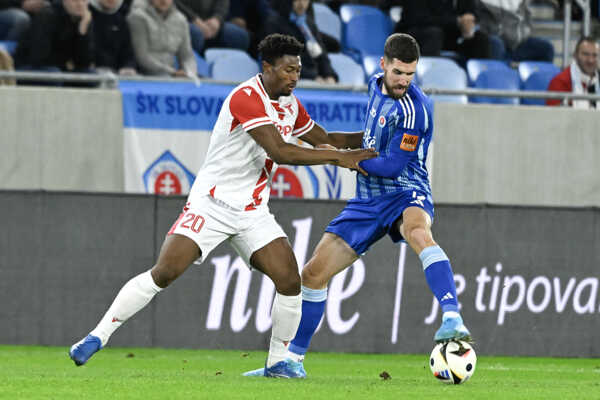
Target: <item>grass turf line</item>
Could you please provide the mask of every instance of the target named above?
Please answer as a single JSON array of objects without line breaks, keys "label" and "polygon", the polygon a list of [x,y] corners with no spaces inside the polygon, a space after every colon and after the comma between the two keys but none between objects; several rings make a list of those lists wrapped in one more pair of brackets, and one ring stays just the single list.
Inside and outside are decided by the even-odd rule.
[{"label": "grass turf line", "polygon": [[[264,362],[265,352],[228,350],[193,350],[142,348],[107,348],[100,351],[84,367],[76,367],[68,357],[68,347],[14,346],[0,346],[0,399],[64,399],[68,398],[97,399],[325,399],[481,399],[600,399],[600,360],[516,357],[479,357],[476,371],[471,380],[461,385],[446,385],[436,380],[429,371],[428,355],[309,353],[305,364],[309,377],[305,380],[289,380],[242,377],[242,372],[260,367]],[[384,380],[379,376],[385,370],[392,378]]]}]

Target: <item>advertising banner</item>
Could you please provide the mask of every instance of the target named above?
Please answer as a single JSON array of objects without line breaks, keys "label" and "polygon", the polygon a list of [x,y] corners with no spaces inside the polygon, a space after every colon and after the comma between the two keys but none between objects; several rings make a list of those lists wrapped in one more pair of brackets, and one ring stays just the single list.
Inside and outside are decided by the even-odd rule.
[{"label": "advertising banner", "polygon": [[[123,100],[124,136],[125,191],[135,193],[148,193],[166,195],[183,195],[187,194],[204,160],[212,129],[223,103],[233,86],[204,83],[197,85],[189,82],[175,83],[121,81],[120,86]],[[355,172],[329,165],[324,166],[282,166],[273,173],[272,197],[280,197],[323,199],[350,199],[355,193]],[[361,131],[363,127],[367,99],[365,93],[298,89],[295,93],[314,120],[330,131]]]},{"label": "advertising banner", "polygon": [[[545,208],[471,205],[467,206],[437,205],[433,235],[452,262],[462,315],[473,336],[478,354],[590,357],[600,357],[600,342],[596,336],[600,328],[599,268],[600,260],[600,209]],[[69,345],[93,329],[125,281],[153,266],[166,232],[179,214],[186,198],[130,195],[100,195],[38,192],[0,192],[0,216],[7,235],[0,243],[0,266],[5,278],[0,281],[0,344],[28,344]],[[144,346],[231,349],[266,349],[270,338],[270,312],[275,289],[269,279],[247,267],[226,241],[214,250],[203,264],[193,266],[113,335],[110,346]],[[377,353],[428,353],[433,346],[433,335],[441,323],[439,306],[428,289],[419,259],[407,245],[395,245],[385,236],[348,269],[335,276],[330,283],[324,318],[311,344],[311,350]],[[288,236],[300,267],[307,262],[329,221],[343,208],[344,202],[273,199],[270,208]]]}]

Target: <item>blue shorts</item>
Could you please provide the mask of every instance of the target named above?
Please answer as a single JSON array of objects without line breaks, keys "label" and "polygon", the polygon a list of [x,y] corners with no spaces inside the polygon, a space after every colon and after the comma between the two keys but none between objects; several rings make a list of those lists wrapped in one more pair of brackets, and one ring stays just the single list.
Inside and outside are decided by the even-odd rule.
[{"label": "blue shorts", "polygon": [[399,231],[396,222],[406,208],[414,206],[421,208],[429,214],[433,222],[434,210],[431,196],[426,192],[414,190],[405,191],[387,194],[368,199],[351,199],[339,215],[330,222],[325,231],[338,235],[352,247],[358,255],[365,253],[371,245],[388,233],[394,243],[404,240]]}]

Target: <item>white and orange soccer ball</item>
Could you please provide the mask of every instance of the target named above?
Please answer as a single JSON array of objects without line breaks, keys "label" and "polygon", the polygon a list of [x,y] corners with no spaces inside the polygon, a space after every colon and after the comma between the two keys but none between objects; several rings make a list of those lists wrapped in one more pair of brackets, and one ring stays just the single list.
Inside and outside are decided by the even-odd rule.
[{"label": "white and orange soccer ball", "polygon": [[472,346],[468,343],[464,341],[449,341],[451,342],[437,344],[432,351],[429,362],[431,371],[436,378],[447,384],[459,384],[468,380],[473,374],[475,370],[477,360],[475,352]]}]

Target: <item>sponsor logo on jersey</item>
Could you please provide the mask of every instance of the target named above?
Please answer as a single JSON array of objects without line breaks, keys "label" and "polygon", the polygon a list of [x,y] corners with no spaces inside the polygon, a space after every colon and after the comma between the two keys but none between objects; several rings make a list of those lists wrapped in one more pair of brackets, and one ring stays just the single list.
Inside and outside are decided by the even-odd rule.
[{"label": "sponsor logo on jersey", "polygon": [[400,148],[403,150],[408,151],[412,151],[416,150],[418,142],[419,137],[417,135],[413,135],[406,133],[404,133],[401,141]]},{"label": "sponsor logo on jersey", "polygon": [[167,150],[152,163],[143,174],[143,180],[145,189],[147,193],[166,195],[179,195],[189,193],[195,177],[171,152]]}]

